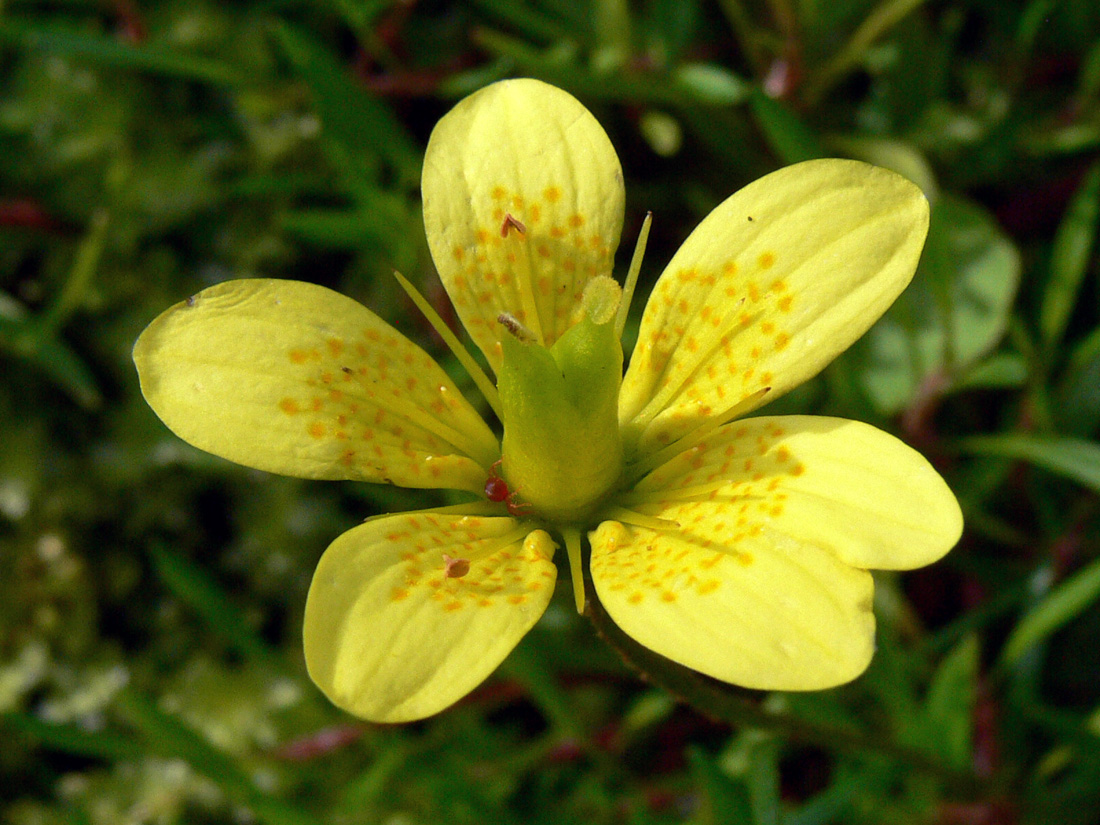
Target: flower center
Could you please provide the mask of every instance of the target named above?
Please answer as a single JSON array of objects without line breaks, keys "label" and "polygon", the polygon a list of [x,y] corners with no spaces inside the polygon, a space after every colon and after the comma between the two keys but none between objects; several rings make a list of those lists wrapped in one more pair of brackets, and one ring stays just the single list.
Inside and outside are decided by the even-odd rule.
[{"label": "flower center", "polygon": [[532,510],[533,515],[559,525],[582,524],[620,484],[623,466],[623,452],[618,419],[618,397],[622,374],[623,356],[614,320],[621,290],[611,278],[601,277],[589,282],[582,308],[586,316],[549,348],[521,338],[507,322],[512,335],[503,337],[503,360],[498,383],[504,428],[502,469],[507,488]]}]

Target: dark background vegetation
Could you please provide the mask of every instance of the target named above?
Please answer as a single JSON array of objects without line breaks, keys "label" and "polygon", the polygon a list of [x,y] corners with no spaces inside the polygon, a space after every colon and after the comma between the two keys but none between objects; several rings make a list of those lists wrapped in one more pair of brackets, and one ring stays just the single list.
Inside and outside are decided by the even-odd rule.
[{"label": "dark background vegetation", "polygon": [[[6,823],[672,823],[894,823],[1086,825],[1100,821],[1100,509],[1100,294],[1094,248],[1100,200],[1100,6],[1089,0],[477,0],[471,4],[402,0],[10,0],[0,5],[0,817]],[[170,435],[141,400],[129,350],[142,327],[169,305],[221,279],[261,275],[316,281],[350,294],[451,363],[389,276],[398,267],[444,308],[419,221],[418,169],[430,127],[459,97],[497,78],[537,76],[575,93],[601,120],[622,157],[627,183],[627,250],[647,209],[656,215],[640,295],[702,215],[743,184],[784,164],[826,154],[861,158],[897,169],[921,184],[933,204],[932,233],[915,283],[863,341],[778,408],[856,417],[897,433],[935,461],[961,500],[968,526],[959,548],[929,570],[878,577],[879,650],[869,673],[843,689],[799,696],[720,690],[696,709],[637,678],[574,612],[568,586],[498,674],[459,706],[421,724],[366,726],[330,707],[304,676],[299,627],[311,570],[328,542],[369,514],[442,502],[440,495],[347,483],[307,483],[252,472],[197,452]]]}]

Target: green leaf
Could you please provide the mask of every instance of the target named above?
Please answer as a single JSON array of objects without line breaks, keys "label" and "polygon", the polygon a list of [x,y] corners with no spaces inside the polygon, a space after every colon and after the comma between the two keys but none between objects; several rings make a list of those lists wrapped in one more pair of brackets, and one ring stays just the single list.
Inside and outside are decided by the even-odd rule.
[{"label": "green leaf", "polygon": [[1100,444],[1082,439],[1007,434],[1009,435],[972,437],[961,441],[958,446],[963,452],[1022,460],[1086,486],[1096,492],[1100,492]]},{"label": "green leaf", "polygon": [[756,121],[773,152],[786,165],[812,159],[827,157],[828,154],[817,137],[786,104],[770,97],[761,90],[754,88],[749,99],[751,110]]},{"label": "green leaf", "polygon": [[1100,598],[1100,560],[1095,560],[1053,588],[1016,626],[1006,642],[1000,658],[1001,665],[1012,665],[1029,650],[1046,639],[1089,607]]},{"label": "green leaf", "polygon": [[146,72],[218,85],[233,86],[242,85],[242,78],[236,69],[219,61],[155,45],[132,45],[109,38],[88,33],[78,29],[8,18],[0,23],[0,43],[30,50],[39,50],[87,60],[100,65],[123,69]]},{"label": "green leaf", "polygon": [[348,69],[337,61],[325,46],[303,31],[283,22],[274,29],[280,45],[299,75],[311,89],[332,161],[345,176],[350,191],[354,195],[363,190],[370,196],[378,189],[377,172],[373,167],[374,158],[382,158],[396,171],[406,186],[413,187],[419,180],[422,155],[386,103],[374,97],[353,80]]},{"label": "green leaf", "polygon": [[1100,425],[1100,327],[1098,327],[1074,346],[1056,394],[1058,401],[1053,411],[1058,421],[1060,431],[1070,435],[1085,436],[1095,432]]},{"label": "green leaf", "polygon": [[25,317],[16,320],[0,317],[0,349],[5,349],[33,364],[44,372],[79,404],[86,409],[96,409],[102,404],[102,396],[95,378],[88,366],[65,342],[51,334],[44,335],[37,329],[35,318]]},{"label": "green leaf", "polygon": [[1082,181],[1055,235],[1050,264],[1050,273],[1042,299],[1039,322],[1042,339],[1048,351],[1052,352],[1063,335],[1077,300],[1078,293],[1087,271],[1100,217],[1100,163],[1093,165]]},{"label": "green leaf", "polygon": [[200,615],[211,629],[235,650],[247,658],[268,662],[276,661],[277,656],[252,628],[239,609],[230,599],[227,593],[202,569],[179,554],[155,544],[150,546],[149,551],[157,574],[173,594]]},{"label": "green leaf", "polygon": [[688,762],[696,785],[700,793],[700,807],[697,821],[705,825],[723,825],[733,823],[748,825],[760,821],[755,818],[747,789],[743,783],[735,780],[719,770],[709,756],[698,747],[690,747],[687,753]]},{"label": "green leaf", "polygon": [[18,712],[0,712],[0,728],[31,738],[46,748],[84,757],[112,760],[140,758],[144,753],[144,748],[137,740],[104,730],[88,730],[78,725],[48,723],[30,714]]},{"label": "green leaf", "polygon": [[934,376],[946,386],[965,377],[969,370],[1000,341],[1006,330],[1021,273],[1020,253],[983,208],[945,193],[933,207],[929,234],[924,254],[913,282],[885,315],[852,350],[862,387],[880,414],[894,415],[908,406],[926,380]]},{"label": "green leaf", "polygon": [[155,703],[132,688],[125,688],[116,699],[116,707],[125,720],[141,733],[152,751],[165,757],[182,759],[214,782],[232,799],[249,808],[256,819],[268,825],[319,825],[318,820],[272,795],[270,791],[260,788],[243,768],[228,755],[215,748],[204,738],[173,716],[161,711]]},{"label": "green leaf", "polygon": [[404,199],[390,195],[383,206],[383,197],[376,198],[379,208],[369,210],[309,209],[291,211],[281,215],[279,221],[283,229],[310,243],[320,246],[342,249],[361,249],[366,246],[380,244],[391,251],[407,236],[410,220]]},{"label": "green leaf", "polygon": [[937,754],[948,764],[962,770],[970,763],[972,755],[972,729],[973,711],[976,700],[979,663],[979,648],[977,637],[971,634],[966,637],[943,659],[934,675],[923,707],[921,731],[925,747]]},{"label": "green leaf", "polygon": [[672,75],[675,82],[690,92],[695,99],[701,102],[715,105],[728,106],[741,104],[752,93],[750,84],[724,67],[715,64],[699,63],[690,63],[679,66]]},{"label": "green leaf", "polygon": [[954,385],[954,390],[975,389],[1012,389],[1022,387],[1026,382],[1028,374],[1028,363],[1024,357],[1016,353],[996,353],[976,364],[957,380]]}]

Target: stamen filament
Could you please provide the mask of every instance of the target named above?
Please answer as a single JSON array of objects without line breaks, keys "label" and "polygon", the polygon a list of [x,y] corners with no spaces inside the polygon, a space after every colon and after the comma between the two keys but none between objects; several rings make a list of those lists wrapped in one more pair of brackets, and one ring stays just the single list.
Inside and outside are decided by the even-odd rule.
[{"label": "stamen filament", "polygon": [[395,271],[394,275],[403,289],[465,369],[499,420],[502,416],[500,402],[496,387],[431,305],[401,273]]},{"label": "stamen filament", "polygon": [[585,605],[585,595],[583,577],[581,538],[580,530],[576,528],[564,528],[562,533],[566,546],[577,612],[582,615]]},{"label": "stamen filament", "polygon": [[[534,288],[530,256],[531,252],[530,245],[525,243],[525,254],[517,256],[517,263],[522,259],[522,271],[516,273],[516,281],[520,295],[520,300],[524,310],[525,316],[524,320],[533,334],[536,342],[541,345],[546,346],[545,339],[538,312],[538,303],[534,292]],[[515,232],[513,241],[525,239],[525,232]]]},{"label": "stamen filament", "polygon": [[645,475],[701,442],[719,428],[733,420],[744,412],[757,406],[760,399],[770,391],[770,387],[766,387],[753,393],[732,405],[717,415],[706,418],[703,422],[685,435],[653,453],[641,457],[625,469],[632,488]]},{"label": "stamen filament", "polygon": [[609,520],[613,520],[657,531],[678,530],[680,526],[678,522],[645,514],[623,507],[610,507],[601,513],[601,517]]},{"label": "stamen filament", "polygon": [[362,375],[349,367],[343,367],[345,373],[355,378],[364,390],[363,400],[372,406],[383,410],[427,431],[445,441],[461,453],[473,459],[487,468],[499,457],[499,446],[495,440],[481,444],[470,439],[468,435],[450,427],[429,413],[400,397],[391,396],[381,400]]},{"label": "stamen filament", "polygon": [[459,504],[404,511],[380,513],[366,518],[362,523],[367,523],[396,515],[404,516],[413,515],[452,515],[478,517],[504,517],[501,512],[499,504],[486,501],[472,501]]},{"label": "stamen filament", "polygon": [[621,338],[625,325],[638,278],[647,243],[652,221],[652,212],[647,212],[638,237],[623,288],[623,292],[615,322],[616,337]]},{"label": "stamen filament", "polygon": [[[674,397],[687,385],[692,381],[697,373],[710,357],[713,352],[713,348],[700,350],[693,358],[693,363],[683,364],[684,368],[679,370],[677,380],[668,382],[654,395],[646,405],[632,420],[632,426],[639,430],[643,429],[660,413],[667,408]],[[755,323],[763,313],[759,311],[748,320],[750,325]],[[738,305],[745,303],[743,297]],[[714,339],[720,342],[722,338],[718,337]],[[667,362],[664,369],[668,369]]]},{"label": "stamen filament", "polygon": [[[697,500],[725,487],[738,483],[732,479],[724,478],[702,484],[676,488],[669,488],[663,487],[653,490],[632,490],[619,496],[619,500],[622,504],[632,506],[664,506],[674,503]],[[750,493],[735,496],[737,501],[764,500],[761,496]]]}]

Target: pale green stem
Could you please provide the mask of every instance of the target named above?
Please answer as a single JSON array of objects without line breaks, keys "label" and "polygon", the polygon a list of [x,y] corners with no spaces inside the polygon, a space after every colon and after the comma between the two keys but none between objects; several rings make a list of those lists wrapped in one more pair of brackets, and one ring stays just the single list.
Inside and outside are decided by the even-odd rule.
[{"label": "pale green stem", "polygon": [[502,420],[501,406],[496,387],[431,305],[401,273],[395,271],[394,275],[405,292],[433,327],[465,369],[497,417]]},{"label": "pale green stem", "polygon": [[580,530],[576,528],[563,528],[562,533],[566,546],[576,607],[579,614],[584,612],[585,604],[585,596],[583,574],[581,537]]},{"label": "pale green stem", "polygon": [[869,47],[900,21],[922,4],[926,0],[886,0],[867,16],[848,41],[825,65],[820,68],[806,85],[803,94],[804,100],[811,105],[818,101],[837,80],[857,65]]},{"label": "pale green stem", "polygon": [[616,337],[621,339],[638,279],[652,221],[652,212],[648,212],[643,222],[623,287],[623,292],[615,322],[615,329]]}]

